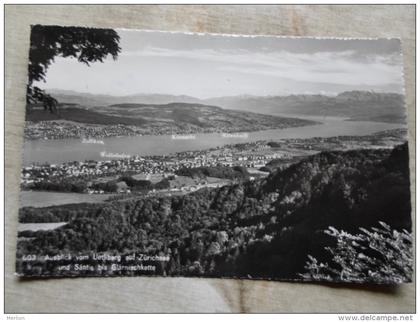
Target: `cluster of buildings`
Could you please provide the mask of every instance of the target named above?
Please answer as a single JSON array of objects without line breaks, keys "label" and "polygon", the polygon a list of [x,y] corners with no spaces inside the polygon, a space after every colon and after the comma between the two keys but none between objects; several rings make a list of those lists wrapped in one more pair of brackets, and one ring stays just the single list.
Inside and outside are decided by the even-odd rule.
[{"label": "cluster of buildings", "polygon": [[93,125],[87,126],[83,124],[61,121],[43,121],[35,123],[27,121],[24,132],[25,136],[25,139],[32,140],[36,140],[38,139],[47,140],[92,137],[99,138],[121,136],[130,136],[143,134],[141,129],[135,126],[124,125],[120,124],[114,125]]},{"label": "cluster of buildings", "polygon": [[165,122],[157,122],[141,127],[134,125],[116,124],[110,125],[87,124],[60,120],[55,121],[45,121],[35,122],[27,121],[24,129],[25,139],[30,140],[52,140],[74,138],[83,138],[87,137],[96,138],[116,137],[121,136],[150,135],[172,135],[172,138],[184,135],[193,136],[197,133],[220,133],[224,138],[238,135],[229,133],[236,132],[241,128],[235,128],[219,125],[212,127],[201,128],[197,126],[185,123],[173,124],[169,124]]},{"label": "cluster of buildings", "polygon": [[126,174],[141,173],[146,175],[151,174],[162,174],[173,173],[182,168],[208,167],[223,166],[240,166],[252,168],[258,168],[263,166],[272,159],[287,157],[278,153],[252,154],[237,153],[229,152],[225,150],[206,151],[184,152],[168,156],[163,156],[147,158],[136,157],[114,160],[107,160],[78,162],[78,161],[60,164],[33,165],[22,168],[21,175],[21,184],[25,185],[61,177],[74,177],[85,178],[89,180],[100,177],[119,176]]}]

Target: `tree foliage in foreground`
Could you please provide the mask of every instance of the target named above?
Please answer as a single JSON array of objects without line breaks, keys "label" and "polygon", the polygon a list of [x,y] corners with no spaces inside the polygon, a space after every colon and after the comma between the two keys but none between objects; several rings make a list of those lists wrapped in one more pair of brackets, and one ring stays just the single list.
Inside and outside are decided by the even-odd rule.
[{"label": "tree foliage in foreground", "polygon": [[45,81],[46,71],[56,57],[74,58],[78,61],[87,65],[98,61],[102,62],[110,54],[115,60],[120,51],[119,42],[120,38],[116,31],[112,29],[102,29],[79,27],[46,26],[40,25],[33,25],[31,31],[28,73],[29,80],[27,90],[27,104],[33,104],[39,102],[44,104],[44,108],[53,112],[57,105],[57,101],[52,97],[37,87],[33,86],[33,81]]},{"label": "tree foliage in foreground", "polygon": [[336,243],[335,247],[325,247],[332,257],[330,262],[324,263],[320,262],[314,257],[309,255],[309,260],[305,266],[307,273],[301,275],[305,280],[318,281],[344,282],[393,284],[406,282],[410,282],[413,272],[412,235],[405,229],[401,231],[393,230],[385,223],[379,222],[381,228],[372,228],[371,231],[360,227],[361,233],[353,235],[342,230],[340,231],[331,226],[324,232],[336,239]]}]

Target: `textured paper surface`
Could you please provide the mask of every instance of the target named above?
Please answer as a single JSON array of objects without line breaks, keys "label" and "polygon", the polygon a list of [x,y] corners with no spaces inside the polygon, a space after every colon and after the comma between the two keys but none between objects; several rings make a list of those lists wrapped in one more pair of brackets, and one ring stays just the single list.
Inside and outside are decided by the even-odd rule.
[{"label": "textured paper surface", "polygon": [[[287,308],[287,304],[286,307],[283,301],[282,303],[284,304],[278,304],[278,308],[282,307],[282,309],[278,309],[274,308],[276,306],[273,302],[274,306],[274,307],[270,309],[265,309],[265,310],[278,311],[283,311],[287,312],[288,311],[293,311],[293,308],[290,308],[290,310]],[[246,286],[249,283],[246,281],[236,281],[238,282],[232,281],[214,281],[212,280],[208,282],[212,284],[215,283],[240,283],[241,286],[244,282]],[[319,306],[316,306],[310,309],[308,305],[304,305],[299,307],[303,310],[301,311],[308,311],[319,310]],[[295,291],[297,288],[304,287],[312,287],[319,288],[319,286],[310,285],[298,286],[294,284],[290,286],[287,287],[292,287]],[[274,287],[278,289],[279,289],[283,286],[288,285],[288,284],[281,283],[283,284],[277,283],[276,283]],[[235,300],[232,301],[238,300],[237,297],[237,296],[230,294],[228,295],[225,295],[225,297],[228,296],[230,299],[231,295]],[[145,309],[145,311],[155,310],[159,311],[159,307],[155,307],[155,309]],[[264,285],[264,282],[254,282],[258,285]],[[245,297],[243,300],[249,301],[248,300],[253,297]],[[261,310],[257,307],[253,308],[255,309],[250,309],[250,310],[254,310],[258,311]],[[381,293],[378,294],[381,294],[383,297],[383,295],[388,294],[389,296],[389,293],[385,292]],[[19,287],[21,285],[23,285],[26,283],[31,283],[29,282],[25,282],[23,283],[19,283]],[[220,299],[223,301],[221,302],[226,302],[226,299],[222,297]],[[191,283],[198,283],[198,281],[196,282],[195,279],[191,281]],[[286,9],[290,10],[290,8],[285,7],[281,7],[282,9]],[[124,311],[125,310],[119,308],[116,310],[120,311]],[[350,291],[344,288],[344,290],[345,292],[349,292]],[[322,287],[320,288],[329,289],[328,287],[327,287]],[[249,33],[245,31],[243,32],[241,31],[240,33]],[[273,34],[273,32],[266,32],[269,34]],[[410,97],[408,97],[408,104],[410,101]],[[249,310],[249,309],[243,308],[240,309],[245,310]],[[37,283],[42,283],[42,281],[37,281]],[[166,29],[164,28],[155,28],[158,29]],[[409,110],[409,118],[410,116],[410,108]],[[342,290],[343,288],[341,287],[338,289]],[[403,46],[404,44],[404,37],[403,39]],[[396,290],[394,289],[391,291],[393,292]],[[17,312],[20,310],[13,310]],[[122,286],[118,286],[119,289]],[[222,311],[225,311],[225,309],[222,309]],[[333,35],[336,36],[341,36],[339,35]],[[199,281],[201,283],[204,281]],[[241,296],[239,299],[240,299],[243,297]],[[299,311],[299,310],[297,307],[296,309]],[[9,45],[7,48],[8,48],[9,51]],[[407,62],[407,59],[404,60]],[[209,309],[209,306],[206,308]],[[7,223],[8,224],[9,224],[8,220]],[[261,303],[260,306],[261,307],[262,307]],[[185,279],[181,279],[184,280],[185,282]],[[357,34],[356,38],[358,36]],[[388,37],[388,35],[385,36]],[[407,105],[410,106],[410,104]],[[409,151],[412,152],[412,151],[413,150]],[[215,296],[214,299],[216,299]],[[241,303],[241,301],[238,302]],[[175,28],[170,28],[173,29]],[[213,30],[208,30],[211,31]],[[220,31],[223,32],[225,31]],[[410,122],[410,117],[409,120]],[[34,285],[36,284],[31,284]],[[271,284],[270,287],[271,289]],[[263,310],[264,312],[264,309],[262,309]]]}]

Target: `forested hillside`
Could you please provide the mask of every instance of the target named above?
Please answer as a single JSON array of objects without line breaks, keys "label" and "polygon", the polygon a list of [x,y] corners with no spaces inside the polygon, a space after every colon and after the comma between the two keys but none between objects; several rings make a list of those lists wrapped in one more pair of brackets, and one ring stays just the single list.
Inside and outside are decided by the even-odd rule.
[{"label": "forested hillside", "polygon": [[176,171],[176,174],[179,175],[186,176],[194,178],[200,178],[213,177],[229,179],[233,179],[240,180],[249,178],[250,175],[245,167],[237,166],[233,167],[221,166],[211,167],[205,166],[207,167],[183,168]]},{"label": "forested hillside", "polygon": [[[113,202],[106,205],[72,205],[43,208],[24,208],[20,210],[20,222],[29,222],[44,217],[45,221],[65,221],[69,224],[52,231],[21,232],[19,236],[17,271],[26,274],[37,273],[58,275],[67,273],[57,271],[58,262],[21,262],[22,254],[44,254],[107,252],[113,254],[127,254],[135,252],[153,255],[170,255],[170,260],[159,265],[155,274],[178,275],[262,277],[284,279],[295,279],[303,272],[308,253],[323,261],[329,260],[324,247],[335,242],[331,237],[322,232],[330,226],[355,233],[361,227],[371,228],[381,220],[397,230],[406,229],[411,231],[411,211],[407,143],[392,150],[359,150],[344,152],[324,152],[308,158],[282,171],[275,171],[265,179],[244,182],[216,189],[204,189],[183,196],[163,197],[152,197]],[[124,274],[137,274],[132,271]]]}]

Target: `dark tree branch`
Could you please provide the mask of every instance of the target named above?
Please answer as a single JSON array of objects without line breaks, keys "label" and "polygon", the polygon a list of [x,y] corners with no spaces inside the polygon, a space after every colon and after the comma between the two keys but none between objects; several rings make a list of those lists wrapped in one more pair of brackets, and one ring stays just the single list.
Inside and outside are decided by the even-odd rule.
[{"label": "dark tree branch", "polygon": [[74,58],[87,65],[97,61],[102,62],[109,55],[116,59],[120,51],[119,42],[120,38],[116,31],[112,29],[102,29],[79,27],[71,27],[51,26],[33,25],[31,31],[28,73],[27,104],[43,103],[45,109],[51,112],[56,112],[58,103],[55,99],[38,88],[32,85],[34,81],[45,81],[46,71],[56,57]]}]

